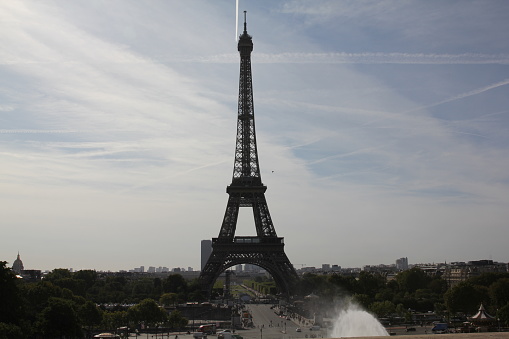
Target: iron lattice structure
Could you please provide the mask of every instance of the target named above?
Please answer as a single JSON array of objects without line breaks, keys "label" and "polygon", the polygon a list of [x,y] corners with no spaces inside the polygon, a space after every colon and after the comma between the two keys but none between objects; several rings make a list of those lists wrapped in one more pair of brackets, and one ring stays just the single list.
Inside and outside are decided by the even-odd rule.
[{"label": "iron lattice structure", "polygon": [[[238,50],[240,54],[240,68],[238,110],[237,130],[234,165],[232,183],[226,188],[229,197],[219,236],[212,239],[212,252],[200,275],[204,292],[209,296],[215,280],[230,267],[240,264],[253,264],[267,270],[273,277],[281,293],[287,296],[291,295],[294,285],[298,278],[297,274],[284,251],[284,239],[277,236],[269,211],[265,196],[266,186],[262,183],[259,165],[256,140],[251,67],[251,53],[253,49],[252,37],[247,33],[247,24],[244,20],[244,30],[238,41]],[[235,236],[239,207],[252,207],[257,236]]]}]

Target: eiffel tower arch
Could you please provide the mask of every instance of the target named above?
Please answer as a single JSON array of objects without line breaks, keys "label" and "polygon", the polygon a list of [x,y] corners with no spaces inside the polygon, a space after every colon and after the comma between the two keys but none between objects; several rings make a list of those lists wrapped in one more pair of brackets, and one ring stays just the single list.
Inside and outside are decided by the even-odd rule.
[{"label": "eiffel tower arch", "polygon": [[[262,183],[258,158],[255,129],[251,66],[251,53],[253,49],[252,37],[247,33],[247,24],[244,16],[244,32],[239,36],[238,49],[240,56],[240,68],[237,131],[233,174],[232,183],[228,186],[226,191],[229,197],[221,228],[218,237],[212,239],[212,252],[200,275],[203,291],[209,296],[215,281],[219,275],[230,267],[240,264],[251,264],[261,267],[272,275],[280,292],[288,297],[292,294],[295,283],[298,279],[297,273],[284,252],[284,238],[277,236],[269,211],[265,196],[266,186]],[[256,232],[256,236],[235,236],[238,216],[240,207],[252,208]]]}]

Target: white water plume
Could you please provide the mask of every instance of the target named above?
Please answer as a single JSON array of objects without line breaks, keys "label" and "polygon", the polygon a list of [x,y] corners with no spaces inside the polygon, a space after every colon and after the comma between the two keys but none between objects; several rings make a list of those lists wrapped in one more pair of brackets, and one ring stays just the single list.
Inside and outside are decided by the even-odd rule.
[{"label": "white water plume", "polygon": [[371,314],[350,301],[346,301],[346,308],[341,309],[333,326],[332,335],[333,338],[355,337],[374,336],[389,336],[389,334],[379,321]]}]

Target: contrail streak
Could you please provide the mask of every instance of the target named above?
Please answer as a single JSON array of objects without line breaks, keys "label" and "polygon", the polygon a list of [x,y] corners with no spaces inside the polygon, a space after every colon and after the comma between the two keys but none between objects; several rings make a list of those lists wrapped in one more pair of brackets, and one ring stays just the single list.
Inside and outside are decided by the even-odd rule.
[{"label": "contrail streak", "polygon": [[79,131],[71,130],[48,130],[28,129],[0,129],[0,134],[55,134],[72,133],[76,133]]},{"label": "contrail streak", "polygon": [[[509,55],[503,54],[475,54],[471,53],[457,54],[431,54],[389,53],[354,53],[338,52],[336,53],[277,53],[273,54],[261,53],[254,53],[253,56],[257,63],[270,63],[274,64],[281,63],[292,64],[290,63],[307,64],[405,64],[428,65],[485,65],[494,64],[509,65]],[[196,58],[186,58],[185,62],[233,63],[237,62],[236,55],[232,53],[233,54],[212,55]]]},{"label": "contrail streak", "polygon": [[236,0],[236,13],[235,11],[236,19],[236,24],[235,37],[235,41],[237,41],[238,37],[238,12],[239,4],[239,0]]},{"label": "contrail streak", "polygon": [[467,92],[463,93],[457,95],[443,100],[435,103],[415,108],[416,109],[409,110],[404,113],[412,112],[437,106],[446,103],[458,100],[485,92],[498,87],[508,85],[509,83],[509,78],[504,80],[496,83],[483,87]]}]

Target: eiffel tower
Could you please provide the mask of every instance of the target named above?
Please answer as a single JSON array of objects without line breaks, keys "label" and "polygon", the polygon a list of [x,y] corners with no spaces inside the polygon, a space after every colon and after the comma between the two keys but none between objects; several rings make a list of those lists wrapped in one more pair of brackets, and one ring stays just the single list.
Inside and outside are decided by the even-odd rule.
[{"label": "eiffel tower", "polygon": [[[264,194],[267,188],[261,181],[256,141],[252,85],[251,62],[251,53],[253,49],[252,37],[247,33],[246,13],[244,10],[244,30],[238,41],[238,50],[240,54],[240,68],[238,110],[236,145],[232,183],[228,186],[226,191],[229,197],[220,232],[218,237],[212,239],[212,252],[200,275],[203,291],[209,296],[215,281],[219,275],[230,267],[240,264],[253,264],[262,268],[269,272],[275,281],[280,293],[288,297],[292,294],[294,283],[298,280],[298,276],[293,266],[284,252],[284,238],[277,236]],[[257,236],[235,236],[238,216],[240,207],[252,207]]]}]

